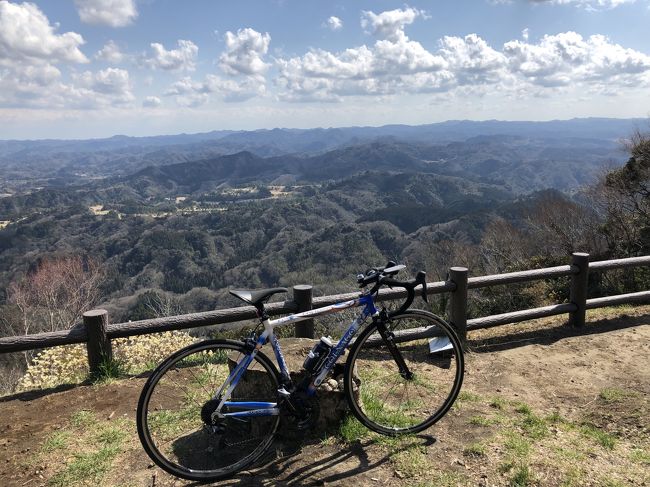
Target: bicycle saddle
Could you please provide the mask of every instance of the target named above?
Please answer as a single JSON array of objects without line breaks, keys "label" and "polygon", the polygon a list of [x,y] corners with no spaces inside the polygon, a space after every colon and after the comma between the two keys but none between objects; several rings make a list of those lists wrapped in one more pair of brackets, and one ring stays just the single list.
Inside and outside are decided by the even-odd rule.
[{"label": "bicycle saddle", "polygon": [[251,305],[256,306],[260,303],[266,300],[274,294],[288,292],[288,289],[283,287],[277,287],[279,288],[274,288],[258,290],[229,290],[230,294],[238,298]]}]

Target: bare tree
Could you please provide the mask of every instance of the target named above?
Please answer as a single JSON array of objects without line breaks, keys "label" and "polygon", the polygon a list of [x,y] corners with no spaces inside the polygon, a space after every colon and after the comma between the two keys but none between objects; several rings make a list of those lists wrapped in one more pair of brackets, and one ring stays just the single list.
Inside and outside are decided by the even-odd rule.
[{"label": "bare tree", "polygon": [[597,213],[592,209],[570,200],[559,194],[549,193],[540,199],[529,214],[528,222],[538,243],[544,251],[552,256],[561,256],[580,251],[596,254],[602,253],[604,249],[604,244],[600,231],[600,223]]},{"label": "bare tree", "polygon": [[93,307],[99,299],[99,287],[104,274],[102,268],[96,261],[78,256],[44,259],[34,271],[9,286],[7,290],[7,302],[17,307],[20,317],[17,324],[15,319],[11,327],[13,334],[28,334],[33,332],[52,331],[70,328],[81,319],[82,313]]},{"label": "bare tree", "polygon": [[535,253],[536,247],[529,236],[502,218],[496,216],[487,226],[484,232],[479,249],[479,254],[481,258],[481,271],[489,274],[493,274],[511,271],[523,267]]},{"label": "bare tree", "polygon": [[165,293],[161,292],[155,292],[147,293],[146,307],[154,317],[159,318],[182,314],[183,312],[182,308],[177,301],[177,300]]}]

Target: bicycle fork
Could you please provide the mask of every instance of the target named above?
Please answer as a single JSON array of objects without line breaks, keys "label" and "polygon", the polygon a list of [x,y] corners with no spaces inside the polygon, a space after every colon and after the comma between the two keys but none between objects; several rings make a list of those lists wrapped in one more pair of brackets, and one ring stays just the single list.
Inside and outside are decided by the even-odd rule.
[{"label": "bicycle fork", "polygon": [[[383,316],[378,320],[376,322],[376,327],[385,344],[398,367],[400,375],[406,380],[410,380],[413,378],[413,374],[409,369],[400,351],[396,345],[394,333],[386,327],[386,321]],[[385,312],[381,313],[385,315]]]}]

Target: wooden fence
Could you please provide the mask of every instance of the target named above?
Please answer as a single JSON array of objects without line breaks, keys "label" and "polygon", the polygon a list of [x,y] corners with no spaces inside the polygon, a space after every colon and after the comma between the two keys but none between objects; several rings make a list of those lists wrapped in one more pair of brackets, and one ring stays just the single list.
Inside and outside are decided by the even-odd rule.
[{"label": "wooden fence", "polygon": [[[569,265],[486,276],[468,277],[468,268],[451,267],[446,281],[427,283],[428,295],[450,292],[450,298],[448,318],[457,331],[461,339],[465,340],[468,331],[568,313],[571,325],[579,327],[585,325],[585,313],[587,309],[630,303],[650,303],[650,290],[620,295],[587,299],[588,272],[650,265],[650,256],[591,262],[587,253],[574,253]],[[242,307],[115,324],[109,323],[107,311],[103,310],[92,310],[83,314],[83,322],[68,330],[46,333],[0,338],[0,353],[16,352],[77,343],[87,343],[90,370],[96,373],[102,361],[112,357],[111,339],[160,332],[208,326],[216,326],[217,331],[240,329],[246,325],[242,321],[256,318],[255,309],[251,306]],[[471,319],[467,319],[468,307],[468,290],[501,285],[505,285],[559,277],[570,276],[570,302],[548,306]],[[318,297],[312,297],[312,287],[307,285],[293,286],[293,299],[284,302],[272,303],[267,306],[269,314],[274,316],[326,306],[340,301],[352,299],[358,296],[358,292]],[[379,293],[379,301],[403,299],[407,294],[404,290],[382,289]],[[296,324],[295,336],[313,338],[313,322],[307,321]]]}]

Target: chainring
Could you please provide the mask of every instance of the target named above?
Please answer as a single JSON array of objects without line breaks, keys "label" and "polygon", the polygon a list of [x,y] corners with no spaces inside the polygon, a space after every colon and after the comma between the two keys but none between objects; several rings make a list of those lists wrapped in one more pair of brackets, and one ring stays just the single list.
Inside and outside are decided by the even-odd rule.
[{"label": "chainring", "polygon": [[290,397],[283,402],[283,416],[288,419],[289,424],[299,430],[306,430],[315,425],[319,418],[320,414],[320,404],[316,395],[309,395],[304,391],[299,390],[292,393]]}]

